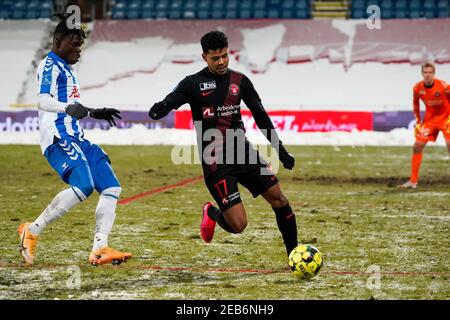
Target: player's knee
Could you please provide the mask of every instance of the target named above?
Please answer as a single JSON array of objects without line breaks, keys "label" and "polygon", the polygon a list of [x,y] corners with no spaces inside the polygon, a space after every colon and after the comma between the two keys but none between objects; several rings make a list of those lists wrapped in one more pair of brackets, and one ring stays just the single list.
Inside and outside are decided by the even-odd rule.
[{"label": "player's knee", "polygon": [[233,229],[235,233],[241,233],[246,229],[247,225],[247,221],[246,219],[242,219],[244,220],[235,221],[232,226]]},{"label": "player's knee", "polygon": [[116,187],[112,187],[105,189],[101,192],[101,196],[111,197],[117,199],[119,198],[122,190],[122,188],[118,186]]},{"label": "player's knee", "polygon": [[279,208],[287,206],[289,203],[288,199],[287,198],[284,194],[280,192],[279,194],[271,199],[271,203],[270,203],[273,208]]}]

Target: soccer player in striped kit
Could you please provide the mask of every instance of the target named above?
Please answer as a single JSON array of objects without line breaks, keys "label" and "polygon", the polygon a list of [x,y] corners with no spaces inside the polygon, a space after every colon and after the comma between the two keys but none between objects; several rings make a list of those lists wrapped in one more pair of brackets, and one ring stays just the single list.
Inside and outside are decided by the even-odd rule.
[{"label": "soccer player in striped kit", "polygon": [[69,187],[57,194],[44,211],[32,223],[23,223],[19,226],[20,250],[23,257],[28,265],[33,265],[38,239],[44,229],[52,222],[66,214],[69,210],[89,197],[95,189],[100,195],[96,211],[96,224],[93,247],[89,257],[89,262],[94,265],[109,263],[118,264],[131,258],[131,253],[117,251],[108,246],[108,237],[114,223],[116,207],[121,190],[120,184],[111,166],[107,154],[98,146],[85,139],[79,120],[89,115],[96,119],[104,119],[111,125],[115,125],[114,117],[120,118],[120,111],[112,108],[92,109],[81,105],[79,85],[77,76],[72,66],[79,61],[81,50],[85,37],[85,32],[78,26],[74,25],[68,26],[67,18],[63,15],[57,16],[62,20],[56,27],[53,38],[53,46],[51,51],[40,64],[37,71],[40,138],[41,149],[48,162]]}]

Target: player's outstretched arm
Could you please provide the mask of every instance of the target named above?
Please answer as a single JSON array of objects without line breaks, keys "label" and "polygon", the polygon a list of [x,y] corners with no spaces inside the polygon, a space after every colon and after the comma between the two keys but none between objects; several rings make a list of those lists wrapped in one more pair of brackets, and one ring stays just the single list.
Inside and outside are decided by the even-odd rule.
[{"label": "player's outstretched arm", "polygon": [[93,118],[106,120],[109,124],[111,126],[117,126],[114,116],[115,117],[119,119],[123,119],[120,115],[120,111],[116,109],[112,108],[100,108],[98,109],[88,108],[90,116]]}]

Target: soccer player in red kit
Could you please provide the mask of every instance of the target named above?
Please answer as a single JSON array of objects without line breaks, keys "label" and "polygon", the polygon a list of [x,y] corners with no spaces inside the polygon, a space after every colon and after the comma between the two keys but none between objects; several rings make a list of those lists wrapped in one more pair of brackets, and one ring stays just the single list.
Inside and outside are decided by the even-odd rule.
[{"label": "soccer player in red kit", "polygon": [[[422,160],[422,153],[425,146],[429,141],[435,142],[440,130],[444,136],[449,153],[450,153],[450,86],[445,81],[435,78],[435,65],[428,62],[422,65],[422,71],[423,81],[416,83],[413,89],[413,100],[414,114],[416,118],[415,136],[416,140],[413,149],[411,175],[410,179],[399,187],[404,188],[417,188],[419,177],[419,170]],[[420,99],[423,102],[426,108],[423,120],[421,119],[420,110]]]}]

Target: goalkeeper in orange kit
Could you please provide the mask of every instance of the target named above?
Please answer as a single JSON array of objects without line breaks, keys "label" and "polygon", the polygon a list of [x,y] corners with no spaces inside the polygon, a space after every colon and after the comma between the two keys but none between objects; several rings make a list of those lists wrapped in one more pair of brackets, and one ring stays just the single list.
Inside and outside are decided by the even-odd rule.
[{"label": "goalkeeper in orange kit", "polygon": [[[410,179],[399,187],[406,188],[417,188],[419,176],[419,170],[422,160],[422,153],[424,148],[428,141],[435,142],[440,130],[444,136],[449,153],[450,153],[450,86],[445,82],[434,77],[435,73],[435,65],[429,62],[422,65],[422,71],[423,81],[416,83],[413,89],[413,98],[414,114],[416,118],[415,136],[416,140],[413,149],[411,173]],[[420,99],[423,102],[426,108],[423,120],[420,115]]]}]

